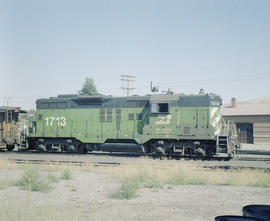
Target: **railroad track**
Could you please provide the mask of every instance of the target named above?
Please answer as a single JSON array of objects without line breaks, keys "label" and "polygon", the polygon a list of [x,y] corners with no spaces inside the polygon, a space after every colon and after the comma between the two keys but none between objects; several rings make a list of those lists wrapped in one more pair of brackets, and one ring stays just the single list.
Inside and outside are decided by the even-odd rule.
[{"label": "railroad track", "polygon": [[[90,156],[98,156],[96,157],[103,156],[113,157],[115,156],[120,157],[135,158],[156,159],[167,159],[178,160],[182,159],[187,160],[192,160],[197,161],[195,160],[216,161],[231,161],[229,160],[238,161],[253,161],[258,162],[256,161],[270,162],[270,155],[265,155],[266,157],[261,156],[263,155],[258,155],[254,156],[250,155],[245,156],[245,154],[237,155],[236,154],[234,158],[222,157],[204,157],[182,156],[175,156],[171,158],[163,157],[162,158],[158,157],[153,157],[152,155],[148,155],[135,153],[108,153],[92,152],[84,154],[75,153],[54,152],[56,153],[48,152],[42,152],[30,151],[26,152],[18,151],[14,151],[10,152],[0,152],[0,156],[3,155],[15,154],[19,156],[35,155],[54,156],[52,155],[59,156],[75,156],[79,157]],[[61,160],[60,160],[56,162],[60,162]],[[23,158],[22,156],[22,160],[24,160]],[[35,159],[32,160],[35,161]]]},{"label": "railroad track", "polygon": [[226,159],[225,160],[213,158],[203,159],[195,159],[191,157],[183,157],[171,160],[166,158],[163,161],[158,158],[154,161],[151,155],[138,154],[126,153],[107,153],[93,152],[86,154],[57,153],[22,152],[2,152],[0,155],[0,159],[5,159],[12,163],[21,164],[46,165],[66,165],[82,167],[84,166],[101,167],[115,167],[119,166],[132,167],[139,167],[145,164],[150,164],[154,163],[157,166],[162,167],[185,163],[208,169],[222,169],[226,170],[243,169],[261,169],[270,173],[270,159],[269,155],[261,156],[263,155],[257,156],[247,155],[241,154],[230,160]]},{"label": "railroad track", "polygon": [[[89,162],[77,161],[49,160],[36,160],[30,159],[32,160],[26,159],[8,159],[9,162],[17,164],[22,164],[43,165],[60,165],[77,166],[81,167],[85,166],[102,167],[116,167],[122,165],[132,167],[140,166],[139,165],[138,163],[129,163],[109,162]],[[256,167],[249,166],[231,165],[197,165],[203,168],[210,169],[214,169],[233,170],[246,169],[263,170],[267,172],[270,172],[270,168],[256,166]],[[169,166],[171,165],[169,164],[160,164],[160,167]]]},{"label": "railroad track", "polygon": [[20,164],[28,164],[45,165],[64,165],[81,166],[104,166],[102,167],[108,166],[112,167],[113,166],[118,166],[122,163],[112,162],[90,162],[74,161],[50,160],[37,160],[19,159],[8,159],[8,161],[13,163]]},{"label": "railroad track", "polygon": [[241,157],[235,160],[244,161],[257,161],[270,162],[270,158],[266,158],[262,157],[258,158],[254,157]]}]

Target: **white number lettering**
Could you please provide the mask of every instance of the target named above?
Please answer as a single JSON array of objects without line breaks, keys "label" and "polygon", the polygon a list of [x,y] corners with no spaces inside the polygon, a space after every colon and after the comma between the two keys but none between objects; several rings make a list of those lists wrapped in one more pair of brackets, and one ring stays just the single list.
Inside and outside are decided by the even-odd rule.
[{"label": "white number lettering", "polygon": [[50,126],[52,126],[54,121],[55,117],[50,117],[48,118],[52,121],[50,121]]},{"label": "white number lettering", "polygon": [[54,121],[58,122],[57,123],[57,126],[66,126],[66,118],[62,116],[63,117],[47,117],[45,118],[46,124],[46,126],[53,126]]},{"label": "white number lettering", "polygon": [[45,118],[46,124],[47,127],[49,124],[49,118],[47,117]]},{"label": "white number lettering", "polygon": [[61,126],[65,126],[66,124],[66,118],[65,117],[61,117],[61,121],[60,124]]}]

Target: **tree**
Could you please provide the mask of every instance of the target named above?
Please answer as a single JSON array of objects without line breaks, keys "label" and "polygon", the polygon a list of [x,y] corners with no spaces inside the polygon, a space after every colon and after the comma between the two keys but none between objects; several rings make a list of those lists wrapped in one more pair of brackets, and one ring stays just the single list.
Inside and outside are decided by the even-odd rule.
[{"label": "tree", "polygon": [[86,78],[81,90],[79,92],[80,95],[90,95],[97,94],[97,90],[93,80],[91,76],[90,78],[88,77]]}]

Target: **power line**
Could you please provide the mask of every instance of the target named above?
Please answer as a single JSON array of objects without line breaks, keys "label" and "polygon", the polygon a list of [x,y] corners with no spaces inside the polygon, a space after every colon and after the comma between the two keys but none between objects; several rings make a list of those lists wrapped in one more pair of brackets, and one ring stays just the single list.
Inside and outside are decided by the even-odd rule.
[{"label": "power line", "polygon": [[[135,80],[136,76],[130,75],[121,75],[122,86],[121,89],[124,89],[122,90],[126,91],[128,97],[130,95],[130,91],[132,90],[136,90],[135,89],[134,87],[131,87],[131,83],[134,82],[135,82]],[[126,81],[126,86],[125,84]]]}]

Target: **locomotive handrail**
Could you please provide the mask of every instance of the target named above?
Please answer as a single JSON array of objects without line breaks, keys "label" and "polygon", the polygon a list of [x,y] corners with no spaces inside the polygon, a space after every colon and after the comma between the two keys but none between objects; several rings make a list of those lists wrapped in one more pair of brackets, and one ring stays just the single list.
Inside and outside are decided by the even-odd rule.
[{"label": "locomotive handrail", "polygon": [[227,131],[227,135],[226,133],[227,137],[227,150],[229,146],[230,148],[230,138],[229,133],[230,129],[229,131],[230,126],[230,122],[232,121],[228,120]]}]

